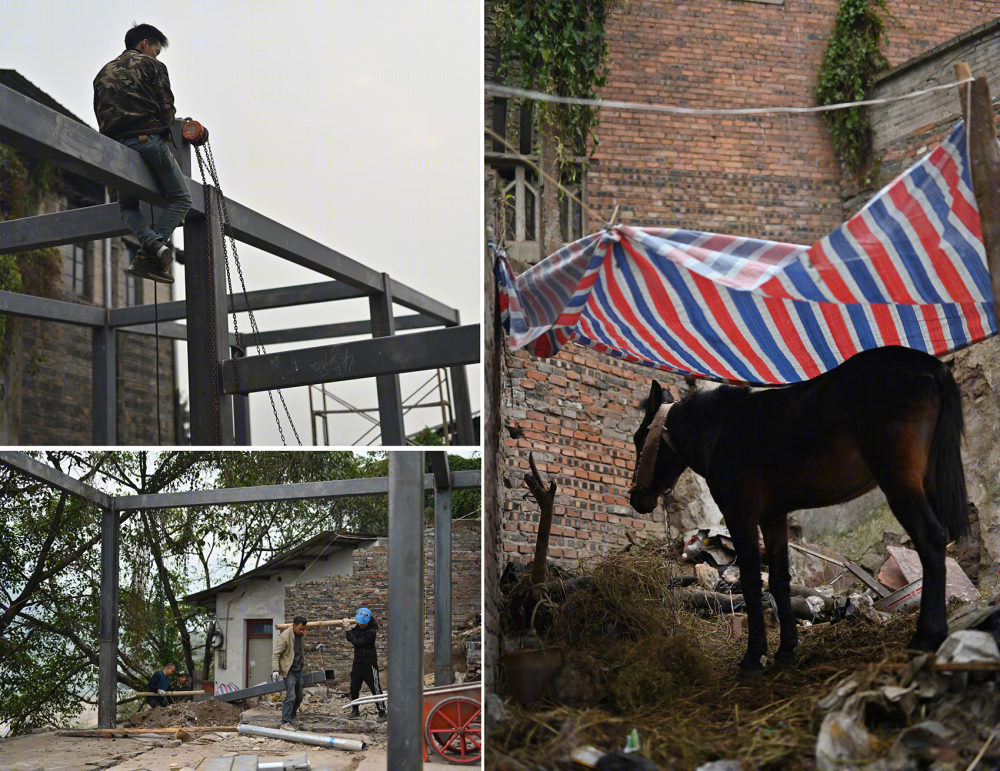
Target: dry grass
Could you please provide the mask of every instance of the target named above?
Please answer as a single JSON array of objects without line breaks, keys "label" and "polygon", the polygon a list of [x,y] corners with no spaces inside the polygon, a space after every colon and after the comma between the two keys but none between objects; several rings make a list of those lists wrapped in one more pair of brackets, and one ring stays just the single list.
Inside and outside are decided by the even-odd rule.
[{"label": "dry grass", "polygon": [[[593,585],[571,596],[558,608],[547,642],[564,648],[569,669],[581,670],[575,681],[592,684],[589,695],[575,704],[524,710],[514,707],[504,729],[490,735],[489,747],[530,767],[559,767],[577,745],[591,744],[605,750],[622,747],[630,730],[639,729],[643,754],[664,767],[692,768],[714,759],[739,759],[756,768],[811,767],[815,741],[821,717],[814,705],[844,677],[859,670],[868,679],[887,669],[895,671],[908,659],[904,649],[915,625],[915,615],[898,617],[879,627],[857,620],[800,629],[799,666],[794,670],[770,670],[751,682],[739,680],[738,663],[745,649],[745,638],[735,638],[724,616],[705,620],[679,608],[666,588],[672,571],[662,542],[611,555],[589,569]],[[776,632],[770,634],[771,651],[777,646]]]}]

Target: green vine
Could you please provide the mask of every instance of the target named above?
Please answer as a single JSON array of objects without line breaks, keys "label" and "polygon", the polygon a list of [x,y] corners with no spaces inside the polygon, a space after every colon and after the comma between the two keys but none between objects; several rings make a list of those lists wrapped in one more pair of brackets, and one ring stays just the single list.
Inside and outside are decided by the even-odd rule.
[{"label": "green vine", "polygon": [[[604,85],[608,74],[605,24],[610,11],[620,3],[616,0],[498,0],[496,4],[496,32],[498,47],[498,76],[509,85],[537,90],[553,95],[592,99],[596,97],[596,89]],[[572,178],[574,156],[592,157],[599,143],[594,131],[598,123],[597,107],[547,103],[540,113],[558,138],[559,167],[565,178]]]},{"label": "green vine", "polygon": [[[865,100],[876,75],[889,66],[879,48],[884,26],[879,10],[888,14],[885,0],[841,0],[834,27],[827,45],[819,71],[814,95],[820,105]],[[872,129],[867,110],[861,106],[822,113],[831,135],[835,150],[843,165],[851,172],[859,175],[865,172],[871,164]]]},{"label": "green vine", "polygon": [[[0,221],[23,218],[37,214],[42,200],[47,194],[59,191],[59,180],[52,166],[43,162],[35,162],[27,166],[13,149],[0,144]],[[56,248],[46,248],[10,254],[0,254],[0,290],[41,295],[48,294],[60,269],[59,254]],[[5,357],[9,350],[7,335],[9,327],[7,316],[0,316],[0,351]]]}]

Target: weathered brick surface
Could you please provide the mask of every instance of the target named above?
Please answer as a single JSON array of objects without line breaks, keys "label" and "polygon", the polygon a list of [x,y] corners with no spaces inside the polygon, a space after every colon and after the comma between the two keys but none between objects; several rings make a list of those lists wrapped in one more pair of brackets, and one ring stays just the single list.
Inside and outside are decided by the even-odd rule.
[{"label": "weathered brick surface", "polygon": [[[501,445],[503,483],[508,487],[501,513],[502,543],[507,556],[528,561],[533,553],[539,508],[523,486],[524,474],[529,471],[528,454],[533,453],[538,470],[557,486],[548,556],[557,563],[574,564],[577,560],[626,545],[629,532],[639,537],[663,534],[664,520],[660,510],[641,518],[630,508],[627,498],[635,454],[632,436],[640,418],[639,403],[648,393],[653,371],[571,345],[557,356],[547,359],[533,359],[523,351],[507,355],[502,379],[504,424]],[[678,396],[681,386],[680,379],[654,374]]]},{"label": "weathered brick surface", "polygon": [[[589,206],[606,219],[618,203],[623,221],[635,224],[664,225],[811,244],[842,221],[838,167],[825,125],[818,115],[674,116],[644,112],[603,110],[598,131],[601,142],[588,178]],[[601,96],[608,99],[703,108],[730,108],[813,105],[812,90],[838,6],[837,0],[787,1],[779,6],[733,0],[679,3],[663,0],[630,4],[612,17],[608,30],[611,73]],[[960,0],[946,5],[889,1],[888,10],[899,22],[887,21],[885,54],[892,64],[903,62],[997,17],[996,0]],[[909,102],[904,109],[920,110],[919,103]]]},{"label": "weathered brick surface", "polygon": [[[388,613],[389,603],[388,549],[384,544],[354,551],[352,575],[331,577],[321,580],[295,583],[285,587],[285,623],[299,614],[311,620],[352,618],[359,607],[365,606],[371,609],[380,627],[377,642],[380,669],[386,668],[389,633]],[[482,553],[480,545],[481,524],[479,520],[455,520],[452,527],[452,627],[464,625],[481,610],[481,571]],[[339,680],[349,671],[353,658],[353,647],[345,640],[343,628],[318,626],[310,635],[310,643],[324,642],[331,647],[321,654],[313,654],[324,667],[333,667]],[[424,605],[424,650],[432,650],[434,637],[434,538],[433,529],[425,530]]]}]

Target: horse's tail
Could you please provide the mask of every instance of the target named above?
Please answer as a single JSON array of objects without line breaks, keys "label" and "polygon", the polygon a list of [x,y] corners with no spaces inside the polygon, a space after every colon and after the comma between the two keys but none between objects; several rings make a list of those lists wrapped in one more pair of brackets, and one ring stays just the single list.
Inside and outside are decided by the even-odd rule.
[{"label": "horse's tail", "polygon": [[961,440],[964,428],[963,420],[961,392],[950,371],[942,366],[937,378],[940,403],[938,418],[931,446],[928,472],[930,479],[928,498],[941,523],[947,530],[949,539],[955,539],[968,533],[968,500],[961,456]]}]

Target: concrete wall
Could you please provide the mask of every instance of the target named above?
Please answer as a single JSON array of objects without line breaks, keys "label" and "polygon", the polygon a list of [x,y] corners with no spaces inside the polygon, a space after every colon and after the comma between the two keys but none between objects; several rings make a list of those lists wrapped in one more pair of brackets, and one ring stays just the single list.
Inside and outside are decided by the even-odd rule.
[{"label": "concrete wall", "polygon": [[[319,560],[304,570],[284,570],[265,581],[249,580],[232,591],[220,593],[216,601],[217,625],[225,636],[225,656],[217,651],[215,661],[215,683],[232,683],[241,689],[255,683],[246,683],[246,619],[272,619],[274,624],[289,622],[300,611],[285,616],[285,595],[287,588],[301,582],[321,581],[337,576],[351,576],[353,561],[352,549],[344,549],[333,554],[325,560]],[[313,653],[309,655],[309,667],[325,667],[323,653]],[[314,630],[309,633],[308,643],[321,643],[320,635]],[[272,642],[276,641],[279,631],[275,628]]]}]

